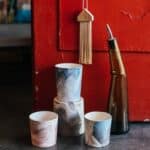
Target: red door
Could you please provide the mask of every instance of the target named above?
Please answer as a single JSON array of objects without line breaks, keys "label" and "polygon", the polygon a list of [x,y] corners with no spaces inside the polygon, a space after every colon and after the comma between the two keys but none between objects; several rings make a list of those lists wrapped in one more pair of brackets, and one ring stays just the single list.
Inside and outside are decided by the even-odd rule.
[{"label": "red door", "polygon": [[[93,24],[93,49],[94,53],[92,65],[84,65],[83,81],[82,88],[82,95],[85,99],[85,105],[86,111],[98,110],[102,111],[106,111],[109,87],[110,77],[109,59],[107,45],[106,24],[109,23],[112,29],[114,34],[117,38],[119,43],[127,73],[128,79],[129,107],[129,117],[131,121],[142,121],[150,119],[150,68],[150,13],[150,3],[146,0],[139,1],[137,0],[113,0],[97,1],[89,0],[89,9],[95,17]],[[34,79],[34,110],[52,109],[53,98],[56,96],[55,77],[54,65],[57,63],[68,62],[78,62],[78,25],[76,18],[82,8],[82,0],[77,0],[73,1],[67,0],[33,0],[33,24],[34,46],[34,69],[33,73]]]}]

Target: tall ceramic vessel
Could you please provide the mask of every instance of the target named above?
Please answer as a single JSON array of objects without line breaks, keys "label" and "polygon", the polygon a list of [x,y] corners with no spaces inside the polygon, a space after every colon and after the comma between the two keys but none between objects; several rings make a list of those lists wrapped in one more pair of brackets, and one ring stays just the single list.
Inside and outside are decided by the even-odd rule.
[{"label": "tall ceramic vessel", "polygon": [[73,63],[64,63],[60,64],[56,64],[55,66],[56,70],[56,79],[57,93],[57,97],[59,100],[60,101],[65,101],[63,102],[70,101],[78,101],[80,100],[81,88],[82,71],[82,65]]},{"label": "tall ceramic vessel", "polygon": [[65,136],[76,136],[80,135],[84,133],[84,101],[82,97],[81,96],[81,91],[82,71],[82,65],[73,63],[63,63],[59,64],[56,64],[55,66],[56,70],[56,79],[57,95],[54,99],[54,111],[59,114],[58,132],[60,135]]}]

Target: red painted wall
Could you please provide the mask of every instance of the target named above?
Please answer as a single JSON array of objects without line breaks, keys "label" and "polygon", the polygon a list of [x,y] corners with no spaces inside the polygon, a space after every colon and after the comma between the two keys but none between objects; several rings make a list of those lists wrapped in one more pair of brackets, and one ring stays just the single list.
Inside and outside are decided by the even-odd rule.
[{"label": "red painted wall", "polygon": [[[135,0],[122,0],[124,1],[115,0],[97,1],[89,0],[89,8],[96,18],[93,24],[93,50],[94,48],[93,65],[84,65],[82,95],[85,99],[85,105],[86,111],[98,110],[102,111],[106,111],[110,78],[109,58],[106,40],[107,40],[105,24],[109,23],[117,39],[121,49],[127,73],[128,79],[129,105],[129,117],[131,121],[141,121],[150,118],[150,93],[149,95],[150,87],[150,37],[150,3],[146,0],[141,1]],[[52,109],[53,98],[56,96],[55,77],[54,66],[56,63],[69,62],[78,62],[78,25],[75,18],[81,9],[82,5],[80,0],[73,1],[67,0],[60,0],[59,3],[55,0],[33,0],[33,24],[34,46],[34,69],[33,73],[34,89],[34,110]]]}]

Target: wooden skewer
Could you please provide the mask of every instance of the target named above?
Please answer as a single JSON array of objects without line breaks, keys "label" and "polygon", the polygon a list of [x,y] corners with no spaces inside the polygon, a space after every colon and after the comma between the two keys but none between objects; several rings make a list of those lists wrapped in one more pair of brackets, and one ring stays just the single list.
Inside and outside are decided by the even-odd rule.
[{"label": "wooden skewer", "polygon": [[109,25],[107,24],[106,23],[106,27],[110,37],[110,39],[113,39],[114,37]]}]

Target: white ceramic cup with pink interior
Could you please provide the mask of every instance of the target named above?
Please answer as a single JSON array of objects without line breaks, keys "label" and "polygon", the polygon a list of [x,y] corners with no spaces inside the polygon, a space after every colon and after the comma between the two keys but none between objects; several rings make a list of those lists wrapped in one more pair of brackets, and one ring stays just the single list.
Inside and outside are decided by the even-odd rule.
[{"label": "white ceramic cup with pink interior", "polygon": [[30,123],[30,127],[31,137],[32,145],[43,148],[50,147],[55,145],[57,141],[57,135],[58,119],[58,115],[56,113],[48,111],[40,111],[32,113],[29,116]]}]

